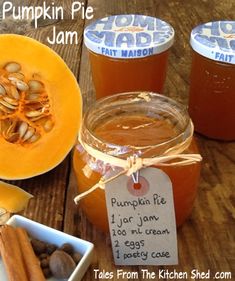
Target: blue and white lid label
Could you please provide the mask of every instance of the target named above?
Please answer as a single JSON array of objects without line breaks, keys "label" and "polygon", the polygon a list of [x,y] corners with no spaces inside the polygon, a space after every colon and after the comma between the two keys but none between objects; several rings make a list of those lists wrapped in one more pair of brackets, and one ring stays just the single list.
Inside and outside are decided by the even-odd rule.
[{"label": "blue and white lid label", "polygon": [[86,46],[93,52],[107,56],[117,58],[138,58],[160,53],[165,51],[173,44],[174,34],[174,29],[166,22],[156,18],[142,15],[115,15],[98,20],[87,26],[84,32],[84,41]]},{"label": "blue and white lid label", "polygon": [[191,37],[190,42],[193,49],[200,54],[206,57],[214,60],[228,63],[235,64],[235,21],[214,21],[216,22],[211,22],[200,25],[193,29],[191,33]]}]

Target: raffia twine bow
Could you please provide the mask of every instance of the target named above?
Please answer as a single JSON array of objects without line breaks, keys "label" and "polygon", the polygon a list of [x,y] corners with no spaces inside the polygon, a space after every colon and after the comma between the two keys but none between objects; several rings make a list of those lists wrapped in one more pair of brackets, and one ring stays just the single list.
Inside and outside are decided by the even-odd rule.
[{"label": "raffia twine bow", "polygon": [[[118,167],[122,168],[122,171],[111,177],[106,179],[102,176],[98,183],[93,186],[86,191],[80,194],[74,198],[75,203],[78,204],[78,202],[92,192],[99,188],[101,189],[105,189],[105,185],[120,176],[125,175],[130,176],[135,173],[141,169],[154,165],[161,166],[180,166],[194,164],[202,160],[201,154],[183,154],[182,152],[186,150],[189,146],[192,140],[193,134],[193,125],[190,120],[192,128],[190,136],[180,143],[168,149],[162,156],[158,156],[151,158],[144,158],[138,157],[134,155],[129,157],[126,159],[121,159],[115,156],[109,155],[94,148],[83,141],[79,133],[79,141],[85,151],[94,158]],[[171,162],[175,159],[176,161]]]}]

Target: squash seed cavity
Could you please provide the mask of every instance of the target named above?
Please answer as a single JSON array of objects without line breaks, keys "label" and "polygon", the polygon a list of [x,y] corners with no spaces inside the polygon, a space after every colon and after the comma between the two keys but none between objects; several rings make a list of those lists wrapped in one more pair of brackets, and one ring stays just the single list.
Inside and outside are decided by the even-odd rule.
[{"label": "squash seed cavity", "polygon": [[45,134],[52,130],[54,126],[53,117],[51,111],[49,98],[44,83],[37,78],[37,75],[33,74],[27,80],[22,70],[22,66],[16,62],[9,62],[0,69],[0,137],[4,138],[8,142],[21,145],[29,144],[37,142]]}]

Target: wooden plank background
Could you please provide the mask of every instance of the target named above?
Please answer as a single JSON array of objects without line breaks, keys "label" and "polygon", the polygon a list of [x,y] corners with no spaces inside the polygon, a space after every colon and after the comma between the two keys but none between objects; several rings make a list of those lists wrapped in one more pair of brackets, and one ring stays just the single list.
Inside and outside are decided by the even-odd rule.
[{"label": "wooden plank background", "polygon": [[[132,266],[121,268],[128,272],[133,271],[140,272],[142,268],[147,268],[151,271],[156,271],[160,268],[166,268],[173,270],[189,272],[195,268],[202,272],[210,269],[212,273],[219,271],[233,272],[232,280],[235,280],[235,198],[234,194],[235,170],[235,144],[231,142],[220,142],[208,139],[198,135],[198,141],[201,153],[204,159],[203,164],[199,192],[192,215],[188,221],[178,230],[179,266],[159,267],[142,267]],[[82,2],[94,8],[94,19],[114,14],[131,13],[145,14],[158,17],[170,23],[176,31],[175,42],[171,50],[167,78],[164,89],[165,94],[185,104],[188,98],[190,63],[191,59],[189,41],[191,29],[197,25],[212,20],[228,19],[235,20],[235,2],[230,0],[132,0],[89,0]],[[71,153],[57,168],[43,175],[31,179],[13,182],[23,187],[34,195],[23,215],[45,224],[93,242],[96,249],[93,262],[83,279],[85,281],[94,280],[94,269],[116,272],[116,268],[113,261],[109,238],[97,230],[87,221],[85,216],[72,201],[77,192],[76,181],[72,170]],[[27,21],[16,23],[9,18],[0,22],[0,33],[20,33],[35,38],[51,47],[63,58],[78,79],[83,95],[84,109],[94,101],[94,92],[90,72],[90,68],[87,51],[83,44],[82,34],[84,27],[91,21],[83,20],[79,17],[71,21],[70,10],[73,0],[63,1],[56,1],[57,6],[62,5],[66,12],[66,19],[62,21],[40,21],[40,27],[35,30],[31,22]],[[76,30],[79,34],[79,45],[58,45],[50,46],[46,40],[47,36],[51,36],[53,24],[60,30]],[[12,1],[19,5],[27,4],[34,5],[41,5],[43,1]],[[49,4],[53,1],[45,1]],[[114,280],[118,280],[115,275]]]}]

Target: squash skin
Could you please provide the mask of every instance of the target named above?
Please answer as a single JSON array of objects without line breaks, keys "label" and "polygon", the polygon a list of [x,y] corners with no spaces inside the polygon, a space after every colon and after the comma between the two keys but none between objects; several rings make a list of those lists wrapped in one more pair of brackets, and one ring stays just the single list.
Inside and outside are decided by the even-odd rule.
[{"label": "squash skin", "polygon": [[55,53],[52,49],[35,40],[25,36],[10,34],[4,34],[0,36],[0,51],[1,55],[0,62],[0,67],[2,67],[8,62],[15,61],[22,65],[22,72],[29,76],[33,73],[37,73],[41,76],[47,90],[51,106],[51,110],[54,120],[54,126],[52,130],[41,137],[37,142],[23,146],[8,142],[0,136],[0,178],[8,180],[16,180],[30,178],[44,173],[52,169],[63,161],[75,143],[82,117],[82,99],[79,86],[75,77],[60,56]]}]

